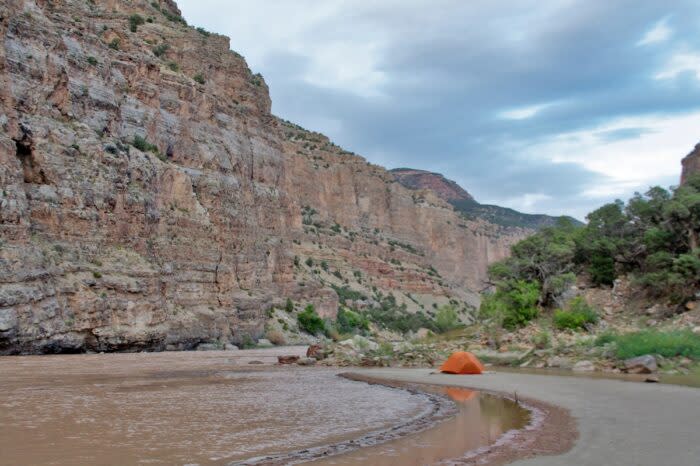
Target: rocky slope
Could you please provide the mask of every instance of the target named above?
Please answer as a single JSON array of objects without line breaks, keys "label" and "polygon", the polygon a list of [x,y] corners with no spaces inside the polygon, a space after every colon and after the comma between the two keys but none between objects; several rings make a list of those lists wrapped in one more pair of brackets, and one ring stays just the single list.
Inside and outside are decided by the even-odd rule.
[{"label": "rocky slope", "polygon": [[187,26],[173,1],[84,1],[10,0],[0,3],[0,321],[0,355],[13,353],[189,349],[201,343],[237,343],[261,336],[271,309],[283,307],[289,297],[298,307],[313,302],[321,315],[333,318],[339,304],[335,288],[349,286],[371,297],[392,293],[412,311],[450,302],[466,310],[475,304],[489,263],[507,255],[510,244],[528,232],[508,230],[481,220],[466,220],[435,194],[405,189],[389,172],[335,146],[325,137],[273,117],[268,89],[262,77],[252,73],[241,56],[230,50],[228,38]]},{"label": "rocky slope", "polygon": [[[392,169],[391,171],[402,185],[413,190],[427,190],[431,191],[440,198],[449,203],[466,218],[482,220],[505,228],[502,235],[522,235],[521,229],[532,231],[548,226],[555,225],[560,218],[541,214],[526,214],[512,209],[494,205],[482,204],[476,201],[473,196],[452,180],[447,179],[443,175],[426,171],[407,168]],[[570,217],[565,217],[576,225],[582,223]],[[509,232],[507,228],[515,228]]]}]

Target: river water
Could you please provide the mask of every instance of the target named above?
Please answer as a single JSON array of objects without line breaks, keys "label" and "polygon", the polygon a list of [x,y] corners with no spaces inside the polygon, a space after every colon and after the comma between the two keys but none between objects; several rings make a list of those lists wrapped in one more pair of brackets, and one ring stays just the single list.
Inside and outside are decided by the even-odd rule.
[{"label": "river water", "polygon": [[[423,394],[339,378],[337,369],[274,367],[275,352],[258,350],[234,352],[196,352],[10,357],[0,358],[0,465],[175,465],[227,464],[265,455],[273,455],[341,442],[426,417],[434,408],[434,402]],[[458,401],[460,414],[420,433],[332,457],[327,464],[429,464],[493,442],[503,433],[526,423],[526,412],[508,405],[509,401],[463,390],[453,391],[446,394]],[[416,448],[425,454],[420,463],[400,461],[400,457],[416,459]],[[302,348],[288,348],[283,353],[300,353]]]}]

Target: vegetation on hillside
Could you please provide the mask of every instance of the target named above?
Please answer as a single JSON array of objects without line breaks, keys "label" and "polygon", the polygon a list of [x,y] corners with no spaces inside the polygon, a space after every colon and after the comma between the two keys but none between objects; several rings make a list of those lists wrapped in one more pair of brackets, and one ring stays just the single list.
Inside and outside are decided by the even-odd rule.
[{"label": "vegetation on hillside", "polygon": [[495,205],[482,204],[474,200],[462,200],[450,201],[454,208],[468,219],[482,219],[494,224],[506,227],[518,227],[538,230],[545,227],[555,225],[561,219],[566,220],[576,225],[582,225],[580,222],[570,217],[556,217],[540,214],[527,214],[508,208]]},{"label": "vegetation on hillside", "polygon": [[[510,258],[492,265],[489,271],[495,290],[484,297],[481,309],[482,317],[498,320],[505,328],[512,329],[526,324],[538,315],[538,309],[560,307],[566,292],[575,281],[577,275],[586,275],[594,285],[612,285],[617,276],[628,275],[647,297],[679,304],[692,300],[700,287],[700,175],[695,175],[683,186],[669,190],[657,186],[642,194],[637,194],[626,203],[618,201],[603,206],[587,216],[588,225],[578,226],[564,219],[513,246]],[[585,308],[580,301],[555,314],[555,325],[560,328],[579,328],[598,320],[594,310]]]}]

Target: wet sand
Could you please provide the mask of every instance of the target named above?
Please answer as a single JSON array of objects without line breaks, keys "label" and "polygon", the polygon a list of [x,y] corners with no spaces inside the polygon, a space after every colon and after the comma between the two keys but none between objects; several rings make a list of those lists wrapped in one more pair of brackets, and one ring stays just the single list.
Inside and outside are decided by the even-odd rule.
[{"label": "wet sand", "polygon": [[[465,463],[492,464],[510,463],[521,466],[541,465],[546,466],[576,465],[685,466],[700,464],[700,389],[662,384],[633,383],[615,380],[506,373],[492,373],[479,376],[457,376],[442,374],[431,374],[432,370],[422,369],[356,369],[352,373],[369,377],[406,383],[454,386],[513,395],[517,392],[519,398],[531,400],[551,409],[534,441],[527,440],[514,451],[498,453],[499,447],[492,449],[498,454],[489,458],[489,452],[479,452],[483,456],[470,459]],[[566,427],[572,420],[576,431],[567,431]],[[566,441],[574,442],[572,449],[567,447]],[[563,449],[558,442],[564,442]]]}]

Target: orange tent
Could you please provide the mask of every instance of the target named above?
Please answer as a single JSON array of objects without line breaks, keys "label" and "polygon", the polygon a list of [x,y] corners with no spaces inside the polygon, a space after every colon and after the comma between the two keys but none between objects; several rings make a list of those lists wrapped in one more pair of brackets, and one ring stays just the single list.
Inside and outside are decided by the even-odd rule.
[{"label": "orange tent", "polygon": [[485,368],[475,355],[469,352],[459,351],[461,352],[454,352],[440,368],[441,372],[453,374],[482,374]]}]

